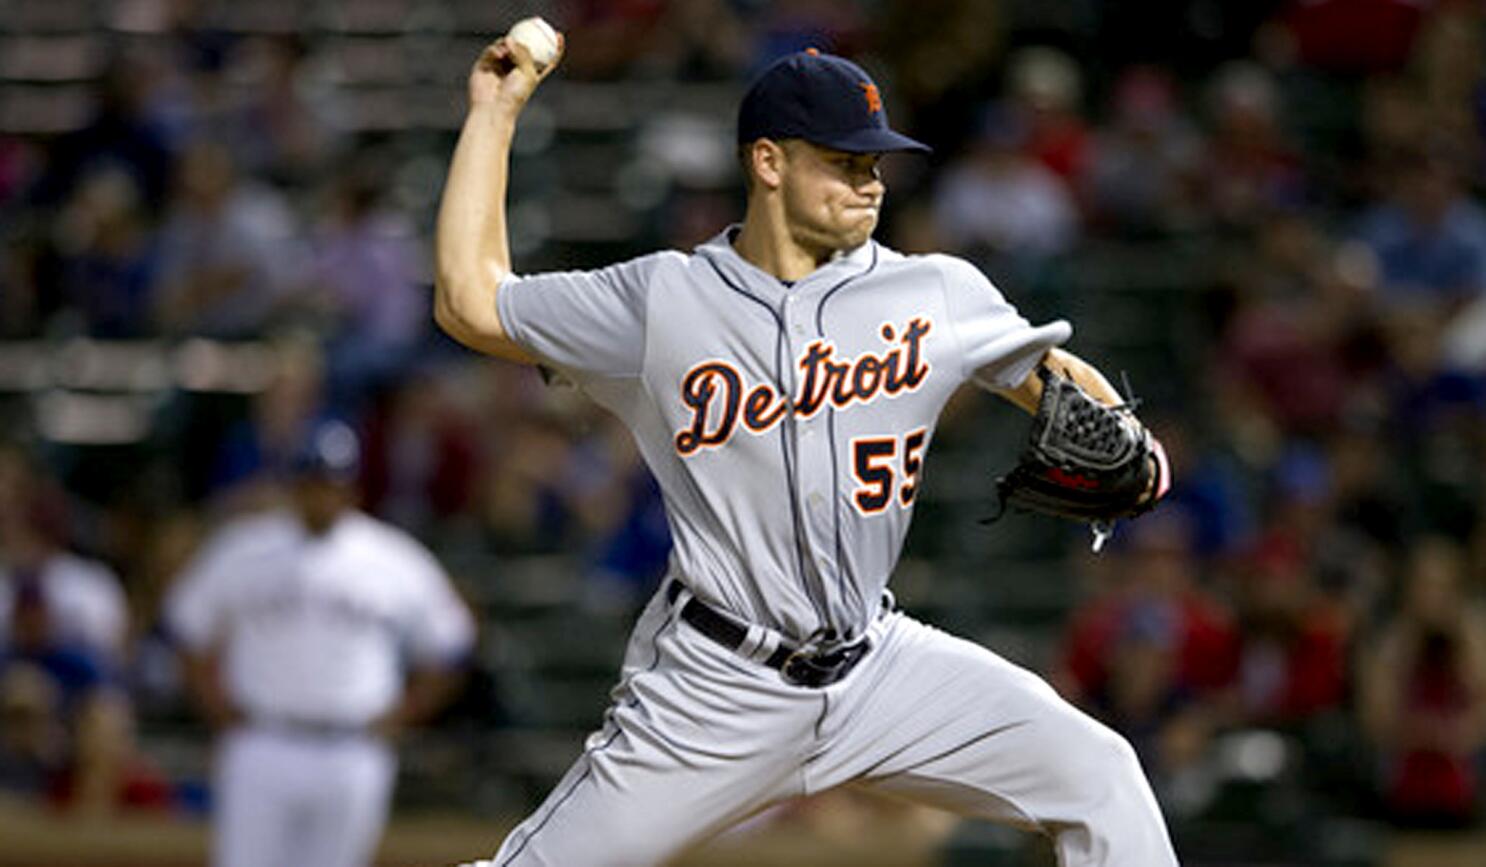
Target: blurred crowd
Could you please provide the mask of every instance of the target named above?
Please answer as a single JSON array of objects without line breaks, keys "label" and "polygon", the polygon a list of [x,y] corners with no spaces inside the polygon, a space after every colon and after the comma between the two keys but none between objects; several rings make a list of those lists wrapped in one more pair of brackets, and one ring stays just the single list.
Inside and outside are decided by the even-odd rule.
[{"label": "blurred crowd", "polygon": [[[668,82],[735,85],[778,54],[815,45],[859,59],[880,75],[894,124],[937,148],[931,159],[888,162],[889,206],[878,238],[907,252],[952,251],[976,261],[1023,307],[1079,322],[1070,266],[1134,251],[1178,271],[1179,289],[1129,314],[1128,342],[1164,345],[1179,357],[1144,411],[1172,453],[1178,483],[1167,505],[1126,529],[1107,555],[1056,561],[1081,582],[1046,672],[1065,694],[1133,739],[1165,798],[1186,798],[1224,733],[1255,728],[1282,733],[1341,808],[1426,825],[1474,825],[1486,800],[1486,103],[1486,7],[1466,0],[1276,0],[1239,4],[1162,0],[1134,16],[1112,0],[1038,4],[998,0],[574,0],[486,9],[491,30],[535,9],[568,34],[563,83]],[[37,436],[23,395],[0,400],[8,442],[0,462],[0,785],[76,804],[161,801],[164,781],[130,745],[133,712],[171,698],[168,639],[154,631],[159,597],[209,525],[279,497],[281,469],[305,429],[328,416],[350,420],[366,441],[365,508],[413,531],[439,550],[572,555],[588,578],[581,604],[625,608],[644,596],[663,569],[669,540],[656,491],[625,432],[573,393],[508,364],[474,361],[432,332],[427,260],[438,168],[452,147],[452,130],[364,133],[347,106],[315,29],[238,33],[218,18],[228,4],[159,1],[150,35],[121,40],[97,77],[91,119],[70,132],[0,136],[0,336],[14,340],[257,340],[272,348],[268,385],[249,399],[174,394],[161,399],[149,437],[128,447],[63,447]],[[738,216],[739,197],[677,169],[621,251],[696,243]],[[614,245],[540,247],[532,260],[575,269],[606,264]],[[730,104],[721,104],[707,152],[730,153]],[[363,10],[444,10],[457,17],[461,4],[369,3]],[[1175,307],[1194,312],[1177,335],[1154,326]],[[636,137],[674,167],[676,144]],[[518,151],[516,175],[540,153]]]}]

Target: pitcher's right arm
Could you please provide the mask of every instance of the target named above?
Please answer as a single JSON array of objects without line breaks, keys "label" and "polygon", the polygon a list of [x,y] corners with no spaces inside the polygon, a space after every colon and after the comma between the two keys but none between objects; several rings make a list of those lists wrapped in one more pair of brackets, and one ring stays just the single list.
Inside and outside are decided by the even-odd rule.
[{"label": "pitcher's right arm", "polygon": [[557,66],[561,56],[539,72],[525,48],[502,37],[486,48],[473,66],[468,80],[469,108],[447,176],[437,220],[435,247],[435,320],[447,334],[471,349],[510,360],[531,364],[535,360],[511,340],[501,323],[495,299],[500,282],[512,271],[508,239],[506,200],[510,150],[519,114],[539,83]]}]

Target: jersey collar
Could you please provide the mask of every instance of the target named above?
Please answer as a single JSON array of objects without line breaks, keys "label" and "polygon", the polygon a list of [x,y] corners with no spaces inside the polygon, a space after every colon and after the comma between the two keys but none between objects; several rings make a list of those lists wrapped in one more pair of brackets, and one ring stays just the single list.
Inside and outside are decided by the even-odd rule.
[{"label": "jersey collar", "polygon": [[874,258],[873,249],[876,242],[870,239],[852,250],[842,252],[829,262],[789,286],[771,274],[762,270],[738,254],[732,242],[742,225],[734,223],[696,249],[696,254],[707,258],[726,275],[762,297],[777,299],[789,294],[810,294],[817,291],[823,291],[870,268]]}]

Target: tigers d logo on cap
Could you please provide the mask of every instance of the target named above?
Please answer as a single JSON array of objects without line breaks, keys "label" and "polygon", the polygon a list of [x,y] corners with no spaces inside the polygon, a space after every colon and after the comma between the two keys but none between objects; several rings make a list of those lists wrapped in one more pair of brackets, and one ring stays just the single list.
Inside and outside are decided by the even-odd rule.
[{"label": "tigers d logo on cap", "polygon": [[854,153],[880,153],[900,151],[929,152],[930,147],[890,128],[879,88],[863,68],[848,60],[812,49],[784,56],[767,67],[752,83],[739,106],[737,141],[743,145],[761,138],[780,139],[799,138],[824,147]]}]

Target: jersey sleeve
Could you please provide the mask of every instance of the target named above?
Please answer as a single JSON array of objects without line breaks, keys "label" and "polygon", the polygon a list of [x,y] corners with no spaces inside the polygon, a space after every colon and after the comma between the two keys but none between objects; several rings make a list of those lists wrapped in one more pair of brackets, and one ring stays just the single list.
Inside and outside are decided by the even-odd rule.
[{"label": "jersey sleeve", "polygon": [[412,664],[416,667],[443,667],[461,662],[473,649],[475,640],[475,625],[472,615],[438,562],[427,552],[419,551],[412,554],[410,565],[415,574],[411,583],[412,597],[405,611],[406,616],[404,624],[406,645]]},{"label": "jersey sleeve", "polygon": [[558,368],[595,376],[630,377],[638,376],[643,362],[646,331],[646,305],[651,278],[669,254],[659,253],[593,271],[554,272],[528,276],[510,275],[501,283],[495,299],[502,328],[513,341]]},{"label": "jersey sleeve", "polygon": [[209,541],[176,579],[166,596],[163,613],[166,628],[172,638],[188,651],[205,651],[222,639],[228,600],[224,597],[231,583],[231,554],[225,540],[218,538]]},{"label": "jersey sleeve", "polygon": [[1072,334],[1071,324],[1060,319],[1036,327],[1026,320],[977,267],[955,257],[939,256],[939,262],[953,330],[961,350],[961,375],[989,389],[1009,389],[1021,385],[1047,350],[1065,343]]}]

